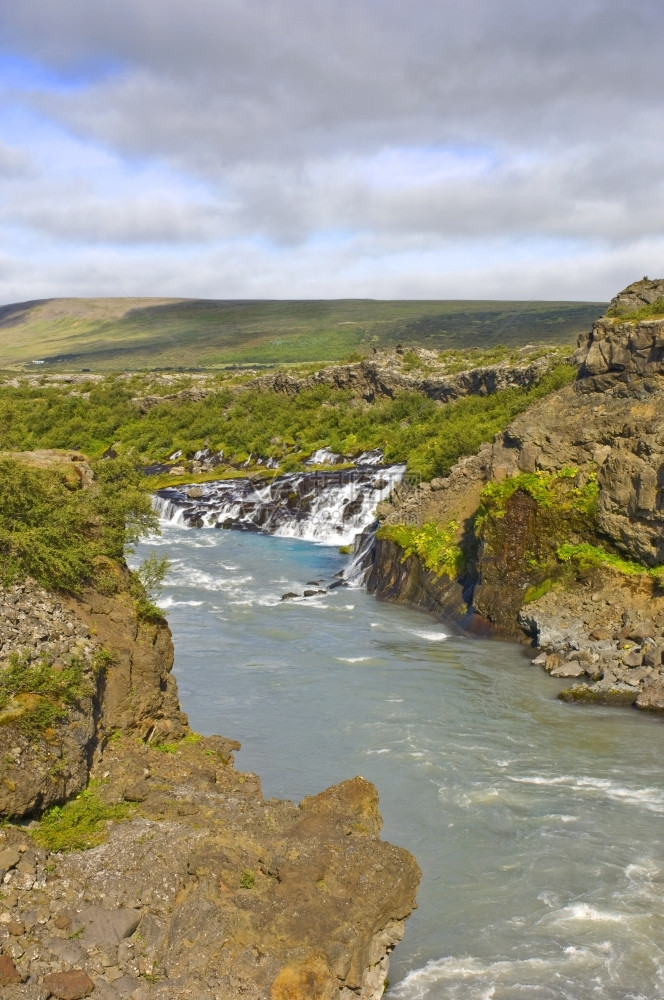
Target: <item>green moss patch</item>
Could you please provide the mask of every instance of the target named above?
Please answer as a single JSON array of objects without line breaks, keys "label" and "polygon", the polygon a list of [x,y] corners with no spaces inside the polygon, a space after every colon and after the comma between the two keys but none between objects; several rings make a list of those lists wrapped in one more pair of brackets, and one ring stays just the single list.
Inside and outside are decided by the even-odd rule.
[{"label": "green moss patch", "polygon": [[93,686],[83,677],[84,667],[83,662],[75,657],[60,670],[55,670],[46,659],[31,664],[17,654],[11,653],[7,667],[0,669],[0,724],[12,724],[31,737],[41,734],[65,718],[68,708],[93,693]]},{"label": "green moss patch", "polygon": [[107,839],[107,830],[106,825],[109,820],[119,821],[127,817],[132,809],[126,802],[108,805],[99,800],[92,783],[90,787],[62,806],[55,806],[45,813],[36,829],[32,833],[33,840],[41,847],[53,851],[62,851],[85,850],[99,845]]},{"label": "green moss patch", "polygon": [[624,559],[606,550],[600,546],[588,543],[572,544],[566,543],[559,546],[556,551],[557,557],[561,562],[573,564],[580,571],[601,567],[609,567],[619,573],[628,576],[647,576],[657,581],[661,581],[664,576],[664,566],[647,567],[642,564]]},{"label": "green moss patch", "polygon": [[453,579],[457,577],[463,568],[464,560],[462,551],[457,541],[459,530],[459,523],[450,520],[446,525],[430,522],[420,527],[403,525],[393,525],[381,527],[377,533],[378,538],[393,541],[403,549],[402,561],[412,555],[418,556],[427,568],[438,576],[446,575]]}]

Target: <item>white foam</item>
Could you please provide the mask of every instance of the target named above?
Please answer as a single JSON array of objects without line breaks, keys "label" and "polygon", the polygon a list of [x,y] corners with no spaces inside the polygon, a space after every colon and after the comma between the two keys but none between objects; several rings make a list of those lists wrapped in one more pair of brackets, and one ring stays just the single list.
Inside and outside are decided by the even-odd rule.
[{"label": "white foam", "polygon": [[553,922],[557,924],[564,924],[572,922],[591,923],[601,923],[626,924],[630,922],[627,914],[608,910],[602,910],[584,902],[574,902],[558,911],[552,916],[548,915],[544,920]]},{"label": "white foam", "polygon": [[362,656],[360,657],[335,657],[335,660],[352,664],[353,663],[364,662],[368,661],[373,658],[369,656]]},{"label": "white foam", "polygon": [[[519,988],[522,982],[532,983],[534,977],[545,983],[549,977],[557,971],[558,964],[556,956],[546,959],[535,957],[513,961],[503,960],[488,962],[469,956],[449,956],[427,962],[425,966],[410,972],[403,981],[391,988],[388,995],[391,1000],[440,1000],[444,997],[457,997],[472,1000],[480,1000],[494,996],[496,985]],[[551,995],[547,987],[547,995]]]},{"label": "white foam", "polygon": [[174,607],[186,606],[195,607],[201,606],[204,602],[202,601],[178,601],[171,597],[167,596],[168,597],[161,598],[156,602],[161,609],[164,610]]},{"label": "white foam", "polygon": [[434,642],[442,641],[448,638],[447,634],[443,632],[438,632],[422,630],[410,630],[409,628],[408,632],[416,637],[421,638],[427,641]]},{"label": "white foam", "polygon": [[520,784],[550,786],[566,786],[581,794],[586,793],[599,793],[610,800],[633,806],[638,806],[652,812],[659,813],[664,813],[664,791],[653,787],[633,788],[613,782],[609,779],[588,777],[576,777],[568,775],[542,775],[520,776],[509,775],[509,781]]}]

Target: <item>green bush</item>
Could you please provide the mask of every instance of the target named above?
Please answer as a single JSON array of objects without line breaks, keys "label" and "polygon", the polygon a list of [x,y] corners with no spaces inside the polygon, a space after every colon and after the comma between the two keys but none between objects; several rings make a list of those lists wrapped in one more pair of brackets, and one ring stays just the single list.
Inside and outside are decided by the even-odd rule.
[{"label": "green bush", "polygon": [[607,310],[606,317],[618,319],[622,322],[638,322],[652,318],[660,318],[664,317],[664,298],[659,298],[652,303],[644,305],[638,309],[629,311],[614,307]]},{"label": "green bush", "polygon": [[109,820],[121,820],[129,814],[130,806],[126,803],[107,805],[101,801],[94,791],[94,783],[90,787],[62,806],[55,806],[45,813],[38,826],[32,833],[33,840],[41,847],[53,851],[65,851],[84,850],[97,846],[107,839],[106,824]]},{"label": "green bush", "polygon": [[96,483],[90,489],[67,481],[56,471],[30,467],[12,459],[2,459],[0,463],[0,583],[5,585],[29,575],[48,588],[76,592],[93,576],[96,557],[122,558],[125,548],[147,532],[157,530],[158,522],[142,478],[126,459],[106,460],[95,464]]},{"label": "green bush", "polygon": [[661,579],[664,567],[655,567],[649,568],[639,563],[624,559],[607,551],[600,546],[587,543],[574,544],[565,543],[558,546],[556,553],[559,560],[564,563],[571,563],[580,571],[598,567],[609,567],[624,575],[648,575],[657,580]]}]

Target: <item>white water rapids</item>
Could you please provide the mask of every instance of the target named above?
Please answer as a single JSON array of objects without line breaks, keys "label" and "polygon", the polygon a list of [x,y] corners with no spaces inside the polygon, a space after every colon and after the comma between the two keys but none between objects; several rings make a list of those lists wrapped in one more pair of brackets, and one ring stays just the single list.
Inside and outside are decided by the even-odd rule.
[{"label": "white water rapids", "polygon": [[[185,487],[170,488],[162,536],[139,545],[136,561],[157,547],[172,563],[160,604],[167,610],[176,650],[175,669],[183,707],[194,729],[242,740],[237,765],[260,774],[265,795],[297,799],[358,773],[377,784],[385,824],[384,837],[413,851],[424,872],[416,909],[391,963],[389,1000],[657,1000],[664,995],[664,773],[661,720],[629,709],[569,706],[555,700],[563,685],[533,666],[520,645],[453,635],[450,628],[410,609],[379,603],[362,589],[332,588],[349,564],[337,549],[370,520],[380,494],[372,477],[386,477],[388,469],[364,469],[362,487],[331,478],[316,503],[296,501],[312,493],[312,480],[302,473],[247,492],[234,481],[227,492],[210,483],[196,501],[186,496]],[[235,511],[245,531],[212,531]],[[281,600],[284,591],[298,592],[297,600]],[[301,594],[306,585],[316,585],[311,598]],[[268,499],[286,509],[277,517]],[[345,518],[350,502],[358,508]]]}]

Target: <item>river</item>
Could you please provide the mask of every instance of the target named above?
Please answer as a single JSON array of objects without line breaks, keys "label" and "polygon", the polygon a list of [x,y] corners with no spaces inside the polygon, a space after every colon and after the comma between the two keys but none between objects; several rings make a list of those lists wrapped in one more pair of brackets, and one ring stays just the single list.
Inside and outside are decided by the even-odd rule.
[{"label": "river", "polygon": [[172,560],[161,602],[173,631],[180,698],[194,730],[240,739],[237,766],[260,774],[264,795],[298,799],[358,773],[377,784],[385,824],[382,836],[413,851],[423,871],[418,906],[391,961],[389,1000],[586,1000],[651,1000],[664,995],[664,763],[661,720],[626,709],[569,706],[556,700],[558,683],[533,666],[517,644],[469,638],[421,613],[380,603],[361,589],[341,588],[308,598],[281,601],[281,594],[329,584],[348,560],[336,548],[303,540],[164,523],[162,536],[139,545],[134,562],[154,550]]}]

